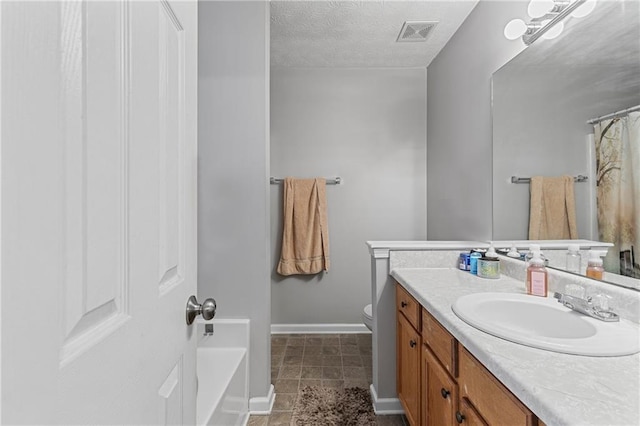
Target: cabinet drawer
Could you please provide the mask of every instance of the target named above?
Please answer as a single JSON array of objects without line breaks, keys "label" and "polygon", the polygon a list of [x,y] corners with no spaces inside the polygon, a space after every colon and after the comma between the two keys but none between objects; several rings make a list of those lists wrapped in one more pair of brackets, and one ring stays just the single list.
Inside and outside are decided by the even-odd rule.
[{"label": "cabinet drawer", "polygon": [[427,344],[442,364],[454,378],[457,374],[457,341],[430,313],[423,308],[422,311],[422,334],[423,342]]},{"label": "cabinet drawer", "polygon": [[459,346],[459,376],[458,380],[460,397],[472,401],[473,405],[488,424],[493,425],[525,425],[529,426],[534,424],[534,417],[532,413],[464,348]]},{"label": "cabinet drawer", "polygon": [[420,306],[416,300],[399,284],[396,284],[396,303],[397,311],[402,312],[411,325],[420,333]]}]

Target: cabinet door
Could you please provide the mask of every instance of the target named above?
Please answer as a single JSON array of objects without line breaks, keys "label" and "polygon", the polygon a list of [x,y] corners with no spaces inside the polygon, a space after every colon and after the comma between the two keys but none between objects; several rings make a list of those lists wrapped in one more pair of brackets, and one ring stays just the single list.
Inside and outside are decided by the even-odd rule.
[{"label": "cabinet door", "polygon": [[497,425],[528,426],[534,425],[535,419],[532,413],[478,361],[464,348],[460,346],[459,363],[459,376],[458,381],[461,397],[468,399],[488,423]]},{"label": "cabinet door", "polygon": [[423,344],[422,357],[422,424],[432,426],[450,426],[455,425],[455,415],[457,407],[458,395],[458,387],[456,383],[449,375],[432,353],[425,343]]},{"label": "cabinet door", "polygon": [[455,417],[457,423],[466,426],[487,426],[487,424],[479,413],[475,409],[470,403],[467,398],[462,398],[460,401],[460,408],[458,412],[457,411]]},{"label": "cabinet door", "polygon": [[400,311],[396,314],[398,319],[397,326],[397,386],[398,396],[403,406],[407,418],[411,426],[416,426],[420,425],[420,349],[421,345],[420,336]]}]

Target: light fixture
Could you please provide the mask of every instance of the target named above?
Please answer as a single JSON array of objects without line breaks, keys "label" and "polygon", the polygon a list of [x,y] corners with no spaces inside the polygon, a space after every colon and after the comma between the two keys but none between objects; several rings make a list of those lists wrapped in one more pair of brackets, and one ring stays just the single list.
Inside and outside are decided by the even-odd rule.
[{"label": "light fixture", "polygon": [[527,10],[532,19],[527,23],[520,19],[513,19],[504,27],[504,36],[510,40],[514,40],[520,37],[526,45],[530,45],[542,36],[547,39],[552,39],[559,36],[564,29],[563,19],[570,15],[574,17],[582,17],[587,15],[594,9],[596,0],[531,0]]},{"label": "light fixture", "polygon": [[571,14],[572,17],[579,18],[585,17],[593,11],[596,5],[596,0],[586,0],[583,4],[574,10]]},{"label": "light fixture", "polygon": [[[559,36],[562,32],[564,28],[564,23],[559,21],[556,25],[551,28],[545,33],[542,36],[543,38],[548,39],[553,39]],[[541,24],[543,26],[548,25],[548,21],[544,20]]]},{"label": "light fixture", "polygon": [[516,18],[512,20],[505,26],[504,33],[505,37],[510,40],[514,40],[524,35],[528,28],[526,23],[521,19]]},{"label": "light fixture", "polygon": [[530,17],[535,18],[540,18],[544,16],[552,10],[555,6],[555,2],[552,0],[531,0],[528,6],[527,11]]}]

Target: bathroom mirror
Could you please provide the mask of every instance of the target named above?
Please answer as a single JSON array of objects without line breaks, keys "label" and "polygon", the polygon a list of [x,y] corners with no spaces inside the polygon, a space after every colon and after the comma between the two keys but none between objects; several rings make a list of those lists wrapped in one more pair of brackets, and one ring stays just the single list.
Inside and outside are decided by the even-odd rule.
[{"label": "bathroom mirror", "polygon": [[593,129],[588,120],[640,104],[640,1],[599,1],[593,12],[585,18],[566,18],[563,33],[555,39],[539,39],[504,66],[495,72],[492,79],[493,149],[493,240],[525,240],[528,236],[529,200],[529,183],[511,183],[512,176],[525,177],[537,176],[586,175],[588,181],[575,183],[576,215],[579,239],[598,240],[595,199]]}]

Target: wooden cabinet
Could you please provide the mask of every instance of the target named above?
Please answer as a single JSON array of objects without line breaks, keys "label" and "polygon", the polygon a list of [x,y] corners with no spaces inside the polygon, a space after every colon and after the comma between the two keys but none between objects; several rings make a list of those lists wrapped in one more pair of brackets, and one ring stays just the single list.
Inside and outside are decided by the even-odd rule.
[{"label": "wooden cabinet", "polygon": [[397,284],[396,291],[397,325],[397,392],[409,423],[413,426],[420,426],[420,412],[421,396],[420,381],[421,339],[419,331],[421,326],[420,319],[420,305],[405,289]]},{"label": "wooden cabinet", "polygon": [[480,363],[426,310],[401,286],[396,284],[397,325],[397,385],[398,395],[410,425],[439,426],[454,426],[460,424],[469,426],[505,425],[544,426],[525,406]]},{"label": "wooden cabinet", "polygon": [[458,386],[454,379],[445,370],[426,344],[423,344],[421,370],[422,368],[422,386],[421,388],[423,396],[422,401],[422,424],[433,426],[451,425],[455,424],[455,415],[457,410],[458,394]]},{"label": "wooden cabinet", "polygon": [[407,418],[412,426],[420,425],[420,356],[420,336],[402,313],[398,312],[397,321],[397,388],[398,396],[403,406]]},{"label": "wooden cabinet", "polygon": [[482,417],[476,410],[467,398],[461,398],[459,405],[459,411],[456,412],[455,417],[458,424],[469,426],[487,426],[487,424]]},{"label": "wooden cabinet", "polygon": [[463,347],[459,349],[459,367],[460,371],[458,382],[460,389],[460,397],[468,400],[488,424],[517,426],[522,425],[526,426],[537,425],[537,421],[531,411],[529,410],[480,363]]}]

